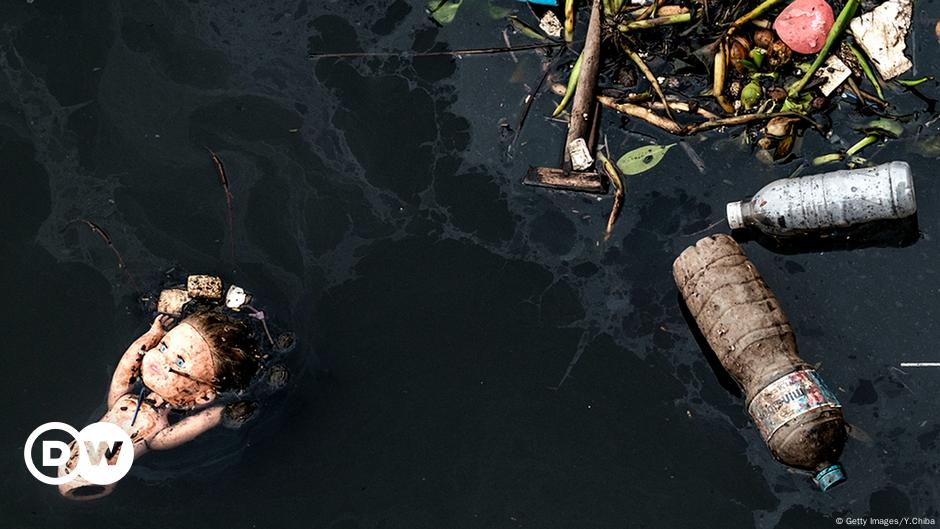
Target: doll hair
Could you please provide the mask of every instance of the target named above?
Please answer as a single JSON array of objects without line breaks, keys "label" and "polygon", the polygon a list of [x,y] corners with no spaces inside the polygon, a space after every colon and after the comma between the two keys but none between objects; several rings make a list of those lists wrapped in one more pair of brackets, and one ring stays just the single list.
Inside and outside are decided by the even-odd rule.
[{"label": "doll hair", "polygon": [[215,375],[213,383],[219,391],[239,390],[247,388],[259,367],[259,346],[251,326],[220,311],[208,309],[196,312],[183,319],[181,323],[187,323],[200,333],[209,345],[215,368]]}]

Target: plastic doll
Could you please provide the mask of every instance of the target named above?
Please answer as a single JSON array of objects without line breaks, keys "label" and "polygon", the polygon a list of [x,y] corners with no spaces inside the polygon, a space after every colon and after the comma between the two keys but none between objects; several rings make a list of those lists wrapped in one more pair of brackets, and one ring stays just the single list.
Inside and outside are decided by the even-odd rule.
[{"label": "plastic doll", "polygon": [[[240,402],[227,406],[216,403],[218,393],[246,389],[259,367],[259,348],[251,327],[217,309],[200,310],[185,318],[170,330],[165,330],[174,322],[169,316],[158,316],[148,331],[132,343],[119,362],[113,375],[107,398],[108,412],[99,420],[117,424],[131,436],[136,459],[150,450],[167,450],[186,443],[223,422],[236,426],[250,417],[254,410],[252,403]],[[114,487],[91,484],[80,478],[59,486],[60,493],[70,499],[85,500],[100,498],[110,493]],[[73,443],[71,457],[59,474],[73,469],[77,462],[78,452]],[[171,423],[170,412],[184,417]],[[143,386],[139,393],[132,390],[140,380]]]}]

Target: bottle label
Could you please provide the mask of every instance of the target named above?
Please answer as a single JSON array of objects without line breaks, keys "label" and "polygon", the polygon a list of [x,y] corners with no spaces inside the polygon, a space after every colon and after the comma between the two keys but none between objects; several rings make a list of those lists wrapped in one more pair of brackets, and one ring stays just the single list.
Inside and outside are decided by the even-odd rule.
[{"label": "bottle label", "polygon": [[825,407],[840,408],[841,406],[836,397],[825,385],[814,370],[802,370],[785,375],[771,383],[758,393],[751,402],[748,411],[765,441],[769,440],[780,427],[801,415],[816,409]]}]

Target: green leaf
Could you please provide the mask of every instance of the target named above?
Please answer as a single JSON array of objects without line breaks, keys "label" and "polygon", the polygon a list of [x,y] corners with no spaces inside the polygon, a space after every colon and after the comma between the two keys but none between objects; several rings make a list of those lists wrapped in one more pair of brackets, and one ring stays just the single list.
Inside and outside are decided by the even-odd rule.
[{"label": "green leaf", "polygon": [[920,78],[912,80],[896,79],[896,82],[901,85],[908,88],[915,87],[923,83],[934,79],[933,75]]},{"label": "green leaf", "polygon": [[517,32],[534,39],[541,41],[547,40],[547,38],[540,32],[517,17],[515,16],[510,16],[509,19],[511,24]]},{"label": "green leaf", "polygon": [[430,0],[427,8],[428,12],[433,19],[440,24],[445,25],[451,23],[454,19],[458,10],[461,5],[463,0],[459,0],[455,2],[450,1]]},{"label": "green leaf", "polygon": [[579,56],[574,65],[570,74],[565,94],[562,100],[556,108],[552,115],[554,117],[560,114],[565,108],[575,92],[580,71],[581,63],[583,56],[583,52]]},{"label": "green leaf", "polygon": [[624,175],[634,175],[642,173],[656,166],[663,158],[668,150],[677,145],[675,143],[663,146],[654,145],[637,148],[623,155],[617,162],[617,166]]},{"label": "green leaf", "polygon": [[509,8],[497,5],[494,5],[491,0],[488,4],[488,12],[490,17],[495,20],[503,19],[511,15],[513,10]]}]

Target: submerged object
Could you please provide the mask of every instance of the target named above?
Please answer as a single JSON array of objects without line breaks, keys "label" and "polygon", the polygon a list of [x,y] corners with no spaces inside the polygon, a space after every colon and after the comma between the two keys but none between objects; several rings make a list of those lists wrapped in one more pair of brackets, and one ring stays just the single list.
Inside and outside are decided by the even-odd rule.
[{"label": "submerged object", "polygon": [[816,483],[823,491],[845,480],[844,472],[838,463],[847,435],[840,404],[812,367],[798,356],[794,333],[776,298],[736,242],[728,235],[715,235],[705,238],[683,251],[673,264],[674,279],[696,323],[723,366],[744,390],[747,410],[775,458],[786,465],[812,473]]},{"label": "submerged object", "polygon": [[905,162],[896,161],[869,168],[845,170],[802,177],[777,180],[766,185],[749,200],[728,203],[726,211],[729,225],[733,229],[751,226],[770,235],[792,235],[818,230],[841,228],[872,221],[906,218],[916,213],[916,203],[910,166]]}]

